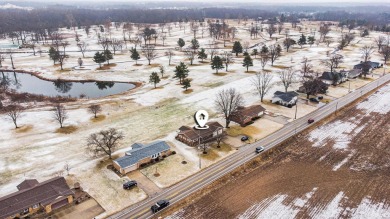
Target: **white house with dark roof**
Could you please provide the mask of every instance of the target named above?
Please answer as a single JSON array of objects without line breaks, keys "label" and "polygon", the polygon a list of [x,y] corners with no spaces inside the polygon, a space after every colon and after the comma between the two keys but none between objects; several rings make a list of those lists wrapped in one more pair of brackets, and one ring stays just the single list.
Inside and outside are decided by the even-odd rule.
[{"label": "white house with dark roof", "polygon": [[271,101],[273,103],[279,104],[285,106],[290,107],[294,105],[295,105],[298,100],[299,93],[292,91],[286,92],[276,91]]},{"label": "white house with dark roof", "polygon": [[156,141],[145,145],[140,143],[136,143],[131,146],[131,150],[125,152],[125,156],[119,158],[113,161],[113,165],[121,174],[125,174],[132,171],[137,169],[143,164],[149,163],[153,160],[159,159],[161,157],[170,155],[170,146],[164,141]]}]

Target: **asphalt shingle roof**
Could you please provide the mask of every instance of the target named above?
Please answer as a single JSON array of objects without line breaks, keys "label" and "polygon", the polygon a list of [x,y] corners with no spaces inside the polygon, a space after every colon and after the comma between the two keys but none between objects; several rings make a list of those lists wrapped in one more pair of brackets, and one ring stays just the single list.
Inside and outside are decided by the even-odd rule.
[{"label": "asphalt shingle roof", "polygon": [[170,146],[164,141],[157,141],[146,145],[143,145],[139,143],[136,143],[132,145],[132,150],[127,151],[125,156],[117,159],[115,161],[121,168],[125,168],[133,165],[137,163],[138,163],[138,161],[143,159],[147,157],[151,157],[153,155],[170,149]]},{"label": "asphalt shingle roof", "polygon": [[284,101],[289,102],[295,97],[299,95],[299,94],[294,91],[285,92],[277,91],[274,94],[274,96],[278,97]]}]

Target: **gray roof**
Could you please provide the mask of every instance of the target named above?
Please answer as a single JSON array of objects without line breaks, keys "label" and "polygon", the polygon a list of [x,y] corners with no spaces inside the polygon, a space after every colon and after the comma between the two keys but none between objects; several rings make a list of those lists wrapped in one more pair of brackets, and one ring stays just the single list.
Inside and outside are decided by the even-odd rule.
[{"label": "gray roof", "polygon": [[275,97],[278,97],[284,101],[289,102],[295,97],[299,95],[297,92],[293,91],[286,92],[276,91],[274,94]]},{"label": "gray roof", "polygon": [[137,143],[132,145],[133,149],[126,152],[126,155],[115,160],[115,161],[121,168],[125,168],[133,165],[137,163],[138,163],[138,161],[151,156],[158,153],[169,150],[170,146],[164,141],[157,141],[146,145],[141,145],[143,144]]},{"label": "gray roof", "polygon": [[[378,68],[380,65],[380,63],[378,62],[367,61],[366,63],[371,67],[369,68]],[[364,62],[362,62],[354,66],[354,69],[362,69],[363,67]]]}]

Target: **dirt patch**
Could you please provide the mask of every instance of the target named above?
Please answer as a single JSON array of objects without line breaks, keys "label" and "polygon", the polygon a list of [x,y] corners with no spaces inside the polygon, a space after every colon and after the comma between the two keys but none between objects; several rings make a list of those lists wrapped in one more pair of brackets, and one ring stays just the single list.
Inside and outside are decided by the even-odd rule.
[{"label": "dirt patch", "polygon": [[165,87],[163,86],[157,86],[156,88],[152,88],[152,90],[156,90],[163,89]]},{"label": "dirt patch", "polygon": [[118,65],[115,63],[111,63],[109,64],[105,64],[101,67],[96,69],[97,70],[108,70],[112,67],[114,67]]},{"label": "dirt patch", "polygon": [[225,76],[228,74],[226,73],[220,72],[218,73],[213,73],[213,75],[218,76]]},{"label": "dirt patch", "polygon": [[98,115],[96,118],[94,117],[91,118],[91,121],[94,122],[99,122],[105,120],[106,116],[104,115]]},{"label": "dirt patch", "polygon": [[161,66],[161,65],[157,63],[152,63],[154,64],[146,65],[150,68],[153,68]]},{"label": "dirt patch", "polygon": [[182,91],[184,94],[189,94],[193,92],[193,89],[189,89]]},{"label": "dirt patch", "polygon": [[280,69],[285,69],[290,68],[288,66],[278,65],[273,65],[272,67]]},{"label": "dirt patch", "polygon": [[15,130],[16,133],[25,133],[30,131],[31,129],[32,131],[33,125],[25,125],[23,126],[22,126],[16,129]]},{"label": "dirt patch", "polygon": [[245,71],[245,73],[254,74],[252,73],[257,73],[257,71],[251,70],[247,71]]},{"label": "dirt patch", "polygon": [[74,133],[78,128],[76,126],[70,125],[71,126],[66,126],[62,128],[58,128],[55,132],[55,133],[68,134]]}]

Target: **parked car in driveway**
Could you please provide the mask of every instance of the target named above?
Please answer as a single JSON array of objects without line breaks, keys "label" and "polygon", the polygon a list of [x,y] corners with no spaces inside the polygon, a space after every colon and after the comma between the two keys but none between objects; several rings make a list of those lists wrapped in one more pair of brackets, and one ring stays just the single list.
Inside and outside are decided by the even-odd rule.
[{"label": "parked car in driveway", "polygon": [[314,119],[310,118],[309,120],[308,118],[308,123],[310,124],[314,122]]},{"label": "parked car in driveway", "polygon": [[151,207],[152,212],[155,213],[161,210],[169,205],[169,201],[167,200],[159,200],[157,203],[152,206]]},{"label": "parked car in driveway", "polygon": [[310,98],[309,100],[312,102],[319,103],[320,101],[316,98]]},{"label": "parked car in driveway", "polygon": [[123,184],[123,188],[127,190],[132,188],[133,187],[137,186],[137,182],[134,180],[130,180],[132,181],[129,181]]},{"label": "parked car in driveway", "polygon": [[260,152],[264,151],[264,147],[260,146],[258,147],[256,147],[255,152],[258,153],[262,153]]},{"label": "parked car in driveway", "polygon": [[247,136],[243,136],[241,139],[241,141],[245,141],[249,140],[249,137]]}]

